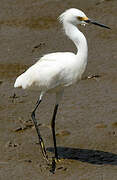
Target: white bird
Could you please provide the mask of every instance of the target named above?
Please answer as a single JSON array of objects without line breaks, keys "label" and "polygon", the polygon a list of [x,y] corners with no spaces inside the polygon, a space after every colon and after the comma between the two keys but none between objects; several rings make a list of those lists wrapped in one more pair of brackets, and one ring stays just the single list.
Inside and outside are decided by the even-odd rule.
[{"label": "white bird", "polygon": [[42,153],[45,159],[48,160],[48,158],[42,137],[41,136],[38,125],[37,126],[37,121],[35,118],[35,113],[37,108],[41,102],[43,96],[46,92],[51,93],[56,93],[56,102],[55,106],[51,123],[53,137],[54,145],[54,152],[55,154],[54,159],[58,160],[58,156],[56,144],[55,129],[55,120],[60,100],[61,100],[63,93],[64,89],[67,87],[72,85],[80,80],[85,70],[87,63],[88,48],[86,39],[82,32],[78,29],[77,25],[93,24],[110,29],[110,28],[102,24],[100,24],[90,19],[80,10],[73,8],[67,10],[59,16],[59,20],[62,24],[66,35],[73,41],[76,46],[77,50],[77,53],[75,54],[71,52],[59,52],[47,54],[45,55],[41,58],[25,72],[18,77],[15,82],[14,86],[15,88],[20,87],[24,89],[31,89],[35,90],[40,91],[40,96],[37,103],[35,108],[31,115],[38,135],[39,141],[41,147]]}]

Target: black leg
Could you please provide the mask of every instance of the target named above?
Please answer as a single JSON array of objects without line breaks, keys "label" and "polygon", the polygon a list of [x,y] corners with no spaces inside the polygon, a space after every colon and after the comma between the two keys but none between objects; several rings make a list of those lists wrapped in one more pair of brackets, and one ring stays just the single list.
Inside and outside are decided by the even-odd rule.
[{"label": "black leg", "polygon": [[56,142],[55,129],[55,121],[58,108],[58,104],[56,104],[54,110],[52,119],[51,124],[53,137],[54,145],[54,147],[55,159],[58,160],[58,155],[57,151]]},{"label": "black leg", "polygon": [[37,104],[31,115],[33,121],[38,135],[39,141],[39,145],[40,143],[42,153],[44,158],[48,161],[48,157],[46,151],[44,143],[40,133],[39,126],[38,128],[36,117],[35,119],[35,114],[36,110],[41,102],[43,100],[39,99],[37,102]]}]

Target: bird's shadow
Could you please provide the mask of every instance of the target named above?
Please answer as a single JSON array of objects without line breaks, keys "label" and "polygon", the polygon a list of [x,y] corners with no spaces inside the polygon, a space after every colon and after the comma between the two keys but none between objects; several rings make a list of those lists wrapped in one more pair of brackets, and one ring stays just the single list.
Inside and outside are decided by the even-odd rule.
[{"label": "bird's shadow", "polygon": [[[82,149],[66,147],[57,147],[59,157],[64,159],[68,159],[77,160],[82,162],[86,162],[91,164],[104,165],[104,164],[111,165],[117,165],[117,154],[112,153],[108,152],[106,152],[98,150]],[[50,147],[49,148],[48,146],[47,151],[55,153],[54,152],[54,148]]]}]

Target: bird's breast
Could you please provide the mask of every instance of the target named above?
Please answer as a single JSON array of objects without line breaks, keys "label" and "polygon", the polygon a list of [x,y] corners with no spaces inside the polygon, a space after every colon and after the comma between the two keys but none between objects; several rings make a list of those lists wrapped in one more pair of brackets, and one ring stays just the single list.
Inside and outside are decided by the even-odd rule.
[{"label": "bird's breast", "polygon": [[76,83],[81,79],[82,75],[84,72],[86,68],[87,62],[86,60],[82,61],[83,60],[75,60],[73,61],[72,62],[72,63],[67,65],[67,68],[64,69],[63,76],[65,77],[62,77],[64,81],[66,87],[67,86],[71,85],[75,83]]}]

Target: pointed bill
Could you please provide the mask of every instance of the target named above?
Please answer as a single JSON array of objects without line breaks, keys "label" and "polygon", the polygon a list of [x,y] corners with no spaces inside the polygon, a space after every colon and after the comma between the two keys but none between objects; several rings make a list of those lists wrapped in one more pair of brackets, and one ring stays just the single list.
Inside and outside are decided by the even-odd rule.
[{"label": "pointed bill", "polygon": [[96,25],[104,28],[111,29],[111,28],[103,24],[97,22],[86,17],[83,19],[86,23],[87,23]]}]

